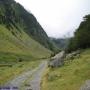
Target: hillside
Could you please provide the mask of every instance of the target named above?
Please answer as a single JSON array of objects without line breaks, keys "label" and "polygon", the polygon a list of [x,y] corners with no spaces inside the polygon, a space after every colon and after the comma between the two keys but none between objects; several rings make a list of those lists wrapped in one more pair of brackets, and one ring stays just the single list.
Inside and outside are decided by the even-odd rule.
[{"label": "hillside", "polygon": [[[6,29],[7,27],[10,31],[14,26],[20,33],[22,29],[26,34],[27,34],[33,39],[37,41],[45,47],[51,50],[53,50],[54,45],[52,43],[48,37],[46,33],[36,19],[33,15],[34,14],[30,13],[23,8],[19,3],[17,3],[13,0],[0,0],[0,16],[1,20],[0,18],[0,23],[4,24],[6,27]],[[13,31],[11,32],[15,35],[17,34]]]},{"label": "hillside", "polygon": [[[0,51],[3,52],[9,52],[18,53],[22,53],[26,54],[25,53],[29,54],[34,57],[40,57],[44,56],[44,58],[46,53],[46,57],[51,51],[48,50],[52,46],[53,48],[53,46],[49,39],[47,35],[44,31],[43,29],[37,21],[35,17],[30,13],[25,10],[21,5],[17,3],[13,0],[0,0],[0,45],[1,43],[0,47]],[[47,47],[48,49],[46,49]]]},{"label": "hillside", "polygon": [[75,30],[74,37],[71,38],[70,43],[68,46],[67,51],[67,52],[71,52],[79,49],[83,49],[90,48],[90,14],[88,15],[86,15],[83,19],[83,20],[80,24],[80,25],[76,31]]},{"label": "hillside", "polygon": [[[39,58],[44,57],[49,55],[50,51],[49,50],[45,48],[37,42],[28,36],[25,32],[21,31],[21,33],[17,31],[18,30],[13,27],[12,32],[7,29],[4,25],[0,25],[0,52],[14,53],[21,54],[30,55],[34,57]],[[16,36],[12,34],[13,32],[17,33]]]},{"label": "hillside", "polygon": [[[52,45],[49,40],[47,35],[44,31],[40,25],[37,21],[35,17],[30,13],[27,12],[21,5],[17,3],[13,0],[0,0],[0,86],[5,83],[11,79],[12,79],[17,76],[23,72],[30,70],[38,66],[42,59],[49,58],[52,52],[49,47],[49,45]],[[42,39],[44,40],[39,40]],[[44,44],[45,42],[45,46]]]}]

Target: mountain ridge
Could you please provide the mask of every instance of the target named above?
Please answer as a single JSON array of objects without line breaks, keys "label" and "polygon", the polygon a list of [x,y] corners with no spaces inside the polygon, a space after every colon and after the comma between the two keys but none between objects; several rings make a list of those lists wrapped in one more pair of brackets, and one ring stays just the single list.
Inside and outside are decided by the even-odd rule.
[{"label": "mountain ridge", "polygon": [[[12,53],[25,55],[29,55],[36,58],[45,58],[49,57],[52,52],[49,47],[49,42],[52,46],[52,44],[48,38],[47,34],[45,32],[36,19],[33,15],[33,14],[30,13],[25,10],[23,6],[22,6],[18,3],[17,3],[13,0],[0,0],[0,52],[3,53],[3,52],[6,53],[6,52],[8,53]],[[46,43],[46,45],[43,44]],[[41,38],[42,40],[39,39]]]},{"label": "mountain ridge", "polygon": [[[25,9],[25,8],[18,3],[13,0],[1,0],[0,3],[0,9],[1,7],[0,11],[1,12],[0,15],[1,20],[0,18],[0,23],[3,23],[9,30],[13,28],[13,26],[20,32],[21,32],[20,28],[21,28],[23,29],[25,33],[27,33],[30,37],[38,42],[46,48],[51,49],[49,50],[55,51],[54,48],[55,48],[53,44],[44,30],[38,22],[37,20],[32,13],[30,13],[26,10]],[[15,32],[12,31],[13,35],[17,36]]]}]

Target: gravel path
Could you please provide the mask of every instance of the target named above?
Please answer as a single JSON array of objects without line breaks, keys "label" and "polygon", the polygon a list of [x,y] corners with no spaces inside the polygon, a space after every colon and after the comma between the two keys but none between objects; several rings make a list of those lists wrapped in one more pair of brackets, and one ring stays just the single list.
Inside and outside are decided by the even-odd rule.
[{"label": "gravel path", "polygon": [[[32,80],[29,82],[29,85],[26,86],[26,88],[24,90],[40,90],[41,77],[42,77],[42,74],[45,69],[47,65],[47,61],[44,61],[36,68],[35,69],[22,74],[6,84],[4,87],[6,88],[10,88],[10,89],[0,89],[0,90],[20,90],[20,88],[25,81],[26,80],[31,77],[30,76],[32,77]],[[30,86],[29,86],[30,85]]]},{"label": "gravel path", "polygon": [[32,90],[40,90],[41,77],[42,77],[43,72],[47,66],[47,62],[44,62],[44,63],[40,65],[40,66],[33,76],[33,78],[31,82],[30,83]]},{"label": "gravel path", "polygon": [[81,86],[80,90],[90,90],[90,80],[86,80],[84,85],[82,86]]}]

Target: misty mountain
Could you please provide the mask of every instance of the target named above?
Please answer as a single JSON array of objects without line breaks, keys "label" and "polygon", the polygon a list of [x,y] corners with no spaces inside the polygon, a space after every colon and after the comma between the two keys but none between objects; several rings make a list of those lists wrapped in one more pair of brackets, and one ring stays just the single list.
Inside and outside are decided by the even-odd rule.
[{"label": "misty mountain", "polygon": [[54,41],[54,43],[58,48],[62,50],[66,48],[67,48],[69,42],[69,38],[50,38],[53,43]]},{"label": "misty mountain", "polygon": [[20,32],[21,34],[22,30],[33,39],[40,43],[42,45],[46,48],[51,49],[49,50],[55,51],[55,48],[53,44],[42,27],[41,26],[36,19],[33,14],[24,9],[23,5],[22,7],[19,3],[17,3],[13,0],[0,0],[0,24],[2,24],[10,31],[11,31],[12,34],[17,37],[17,32],[15,32],[14,32],[13,28],[16,28],[18,31],[19,33]]}]

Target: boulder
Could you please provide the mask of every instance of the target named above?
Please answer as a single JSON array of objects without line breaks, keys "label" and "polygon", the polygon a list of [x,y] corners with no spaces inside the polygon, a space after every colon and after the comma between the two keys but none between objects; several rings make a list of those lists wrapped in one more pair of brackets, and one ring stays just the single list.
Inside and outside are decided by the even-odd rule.
[{"label": "boulder", "polygon": [[81,86],[80,90],[90,90],[90,80],[86,80],[85,84],[82,86]]},{"label": "boulder", "polygon": [[63,50],[62,52],[61,52],[55,56],[50,59],[48,66],[51,67],[58,67],[63,65],[64,63],[64,56],[65,54]]}]

